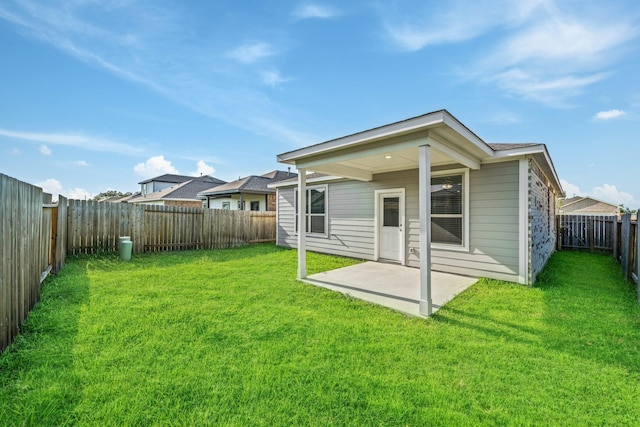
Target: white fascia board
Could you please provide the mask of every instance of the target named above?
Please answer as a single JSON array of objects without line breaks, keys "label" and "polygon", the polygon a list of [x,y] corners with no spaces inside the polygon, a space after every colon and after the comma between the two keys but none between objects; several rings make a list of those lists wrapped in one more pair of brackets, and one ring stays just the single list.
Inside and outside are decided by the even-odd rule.
[{"label": "white fascia board", "polygon": [[534,145],[506,150],[498,150],[494,151],[493,158],[498,159],[503,159],[501,158],[520,156],[533,154],[542,153],[546,150],[543,144],[538,144]]},{"label": "white fascia board", "polygon": [[452,116],[448,114],[444,116],[443,122],[450,128],[470,142],[475,146],[484,152],[486,155],[491,156],[494,154],[494,150],[486,143],[480,138],[476,135],[460,122]]}]

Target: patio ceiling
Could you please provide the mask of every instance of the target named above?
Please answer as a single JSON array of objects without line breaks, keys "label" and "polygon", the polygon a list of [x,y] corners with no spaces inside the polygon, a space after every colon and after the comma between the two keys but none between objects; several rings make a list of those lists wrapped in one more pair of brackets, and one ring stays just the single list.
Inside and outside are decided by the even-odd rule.
[{"label": "patio ceiling", "polygon": [[419,168],[418,153],[420,145],[431,145],[431,166],[450,165],[461,165],[473,169],[479,169],[482,161],[492,157],[493,150],[446,111],[442,110],[422,116],[301,149],[278,156],[280,162],[292,164],[301,169],[365,181],[371,181],[374,174]]}]

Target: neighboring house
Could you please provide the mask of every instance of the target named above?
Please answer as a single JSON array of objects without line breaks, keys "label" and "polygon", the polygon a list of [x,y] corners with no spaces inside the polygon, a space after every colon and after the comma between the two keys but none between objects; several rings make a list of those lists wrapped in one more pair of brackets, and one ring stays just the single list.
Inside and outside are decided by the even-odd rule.
[{"label": "neighboring house", "polygon": [[[420,268],[420,313],[431,313],[431,270],[532,284],[555,249],[557,198],[564,194],[545,144],[487,144],[444,109],[420,116],[281,154],[277,157],[279,162],[298,168],[298,178],[271,185],[277,189],[277,245],[298,248],[298,278],[306,278],[306,250],[335,254]],[[297,205],[307,206],[305,215],[297,215]],[[307,176],[308,171],[324,174]]]},{"label": "neighboring house", "polygon": [[618,215],[620,211],[619,206],[589,197],[581,197],[578,196],[566,199],[560,201],[560,214],[569,215],[607,216]]},{"label": "neighboring house", "polygon": [[223,185],[225,182],[216,178],[208,176],[193,177],[168,174],[141,182],[141,194],[126,201],[129,203],[138,203],[155,205],[170,206],[202,207],[202,201],[196,196],[199,192],[216,185]]},{"label": "neighboring house", "polygon": [[204,182],[208,181],[211,183],[210,187],[217,185],[223,184],[226,182],[207,175],[198,177],[172,174],[165,174],[139,182],[141,187],[140,192],[143,197],[153,193],[175,186],[182,183],[196,179]]},{"label": "neighboring house", "polygon": [[265,211],[275,211],[276,207],[276,190],[268,186],[288,178],[297,177],[297,174],[286,171],[280,171],[276,170],[260,176],[253,175],[240,179],[202,191],[197,196],[204,201],[203,205],[211,209],[240,210]]}]

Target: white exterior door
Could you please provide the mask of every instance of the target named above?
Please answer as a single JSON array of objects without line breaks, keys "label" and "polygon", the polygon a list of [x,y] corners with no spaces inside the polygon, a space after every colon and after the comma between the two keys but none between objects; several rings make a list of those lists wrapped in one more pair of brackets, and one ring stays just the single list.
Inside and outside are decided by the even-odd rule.
[{"label": "white exterior door", "polygon": [[395,190],[391,191],[378,191],[377,199],[378,255],[379,259],[397,262],[404,264],[404,191]]}]

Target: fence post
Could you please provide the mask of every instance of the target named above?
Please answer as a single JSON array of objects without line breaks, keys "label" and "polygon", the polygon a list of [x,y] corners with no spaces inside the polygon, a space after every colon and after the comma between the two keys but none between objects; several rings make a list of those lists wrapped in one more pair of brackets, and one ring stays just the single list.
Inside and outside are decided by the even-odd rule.
[{"label": "fence post", "polygon": [[632,272],[631,259],[633,246],[631,244],[631,214],[626,214],[622,215],[621,238],[621,264],[622,272],[626,280],[631,280],[631,270]]},{"label": "fence post", "polygon": [[616,261],[618,260],[619,253],[618,240],[618,219],[619,218],[615,217],[612,219],[613,241],[613,256]]},{"label": "fence post", "polygon": [[637,299],[640,304],[640,220],[639,222],[640,208],[636,212],[636,225],[635,244],[636,248],[635,257],[636,277]]}]

